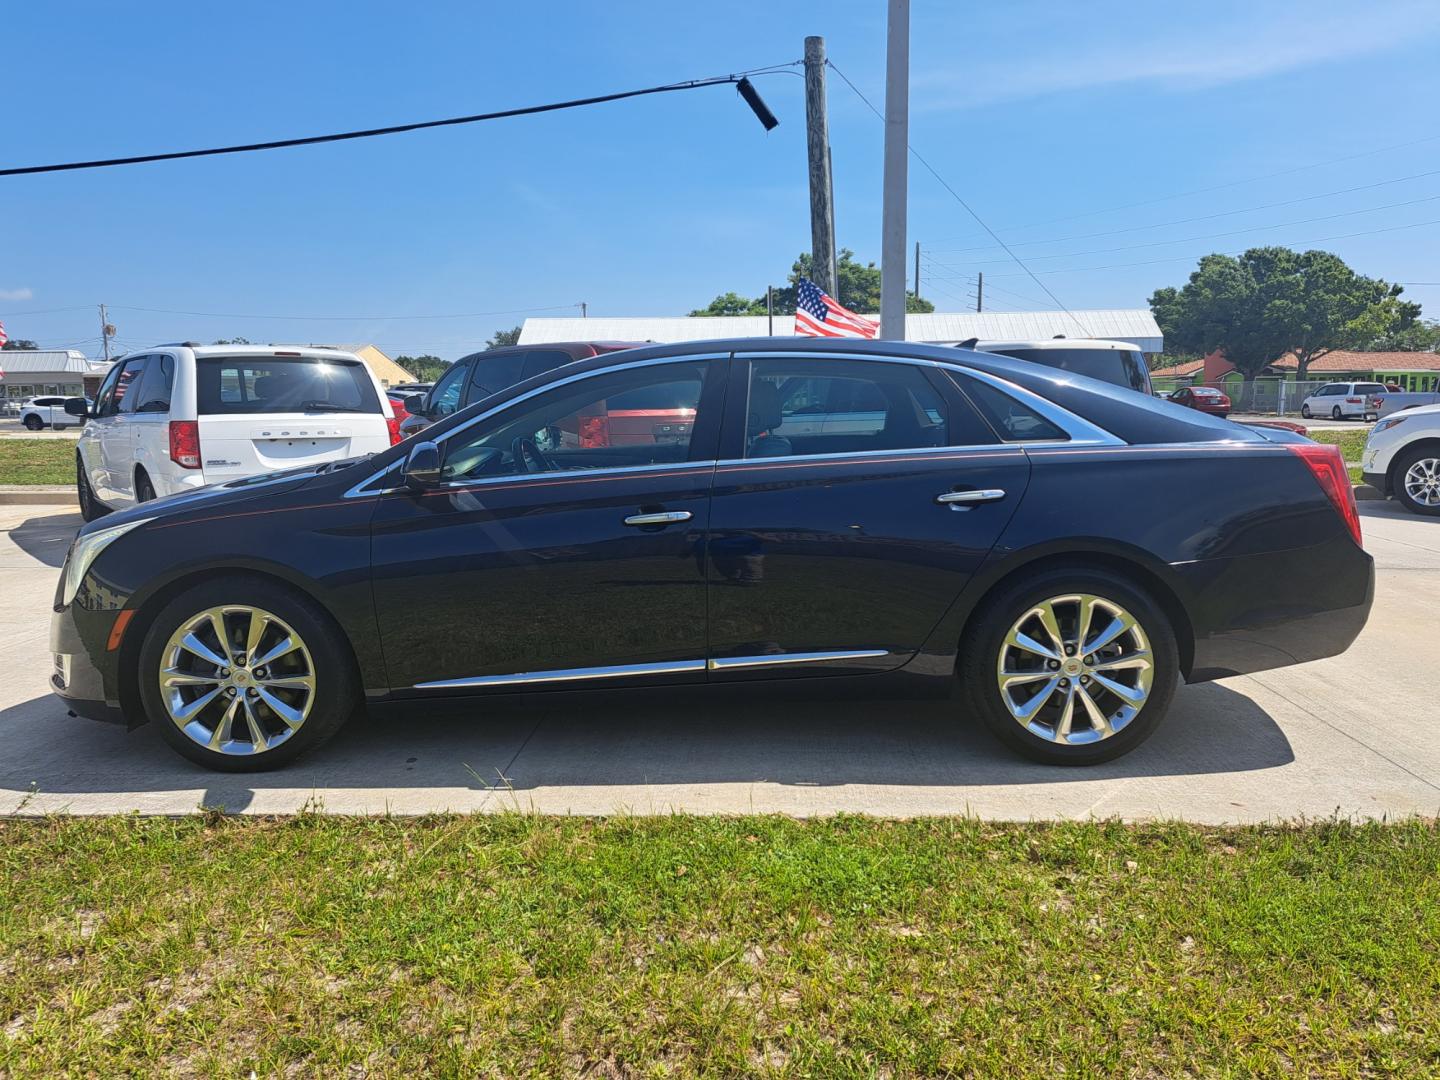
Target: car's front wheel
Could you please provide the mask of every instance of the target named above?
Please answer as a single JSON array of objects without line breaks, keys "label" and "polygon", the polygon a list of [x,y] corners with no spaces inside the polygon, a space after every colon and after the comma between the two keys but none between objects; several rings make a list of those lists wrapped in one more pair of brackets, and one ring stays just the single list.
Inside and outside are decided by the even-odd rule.
[{"label": "car's front wheel", "polygon": [[1343,419],[1342,409],[1338,406],[1333,406],[1331,415],[1333,421],[1339,421]]},{"label": "car's front wheel", "polygon": [[1405,508],[1415,513],[1430,516],[1440,516],[1440,447],[1432,445],[1416,447],[1402,453],[1395,464],[1393,489],[1397,498]]},{"label": "car's front wheel", "polygon": [[190,589],[167,604],[150,626],[142,646],[139,669],[140,694],[147,717],[171,746],[192,761],[221,771],[258,771],[282,765],[329,739],[356,709],[360,699],[357,674],[340,629],[323,609],[307,596],[267,579],[237,575],[221,577]]},{"label": "car's front wheel", "polygon": [[40,431],[45,427],[44,422],[36,415],[32,413],[24,418],[23,424],[29,431]]},{"label": "car's front wheel", "polygon": [[1127,753],[1147,738],[1163,718],[1175,689],[1179,666],[1176,636],[1167,616],[1149,595],[1118,574],[1090,568],[1055,568],[1018,581],[985,601],[961,645],[959,673],[963,701],[1004,744],[1029,757],[1048,764],[1083,765],[1107,761]]},{"label": "car's front wheel", "polygon": [[1302,418],[1307,419],[1312,419],[1312,413],[1308,404],[1302,404],[1301,411]]}]

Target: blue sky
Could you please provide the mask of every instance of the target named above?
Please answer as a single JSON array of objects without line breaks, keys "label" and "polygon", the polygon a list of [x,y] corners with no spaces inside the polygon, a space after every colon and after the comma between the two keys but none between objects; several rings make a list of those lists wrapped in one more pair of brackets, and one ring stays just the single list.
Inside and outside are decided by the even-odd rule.
[{"label": "blue sky", "polygon": [[[683,314],[729,288],[754,295],[784,280],[795,254],[809,246],[802,79],[784,73],[756,80],[782,125],[767,135],[727,86],[573,111],[315,148],[0,180],[0,317],[11,336],[96,351],[98,302],[107,302],[122,345],[242,335],[256,341],[377,342],[388,351],[460,356],[531,310],[587,302],[592,315]],[[913,13],[912,143],[1071,308],[1141,306],[1155,286],[1182,282],[1198,255],[1267,243],[1328,247],[1363,272],[1398,281],[1440,282],[1439,5],[1430,0],[956,4],[951,0],[916,0]],[[57,1],[6,10],[0,161],[21,165],[310,134],[527,105],[798,60],[805,34],[824,34],[832,60],[878,105],[883,103],[884,3],[659,3],[420,3],[74,4]],[[1053,306],[932,177],[911,162],[909,234],[927,253],[921,289],[942,311],[966,307],[973,274],[985,271],[988,308],[1018,310]],[[867,259],[879,256],[882,125],[832,72],[830,94],[839,241]],[[1406,290],[1440,315],[1440,285]]]}]

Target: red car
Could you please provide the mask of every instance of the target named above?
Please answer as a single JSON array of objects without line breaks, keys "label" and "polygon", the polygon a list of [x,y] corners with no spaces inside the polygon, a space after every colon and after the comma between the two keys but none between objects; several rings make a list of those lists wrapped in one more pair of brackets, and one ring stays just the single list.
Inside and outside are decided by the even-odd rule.
[{"label": "red car", "polygon": [[1227,395],[1215,388],[1199,386],[1181,387],[1168,397],[1173,402],[1205,413],[1223,418],[1228,417],[1231,410],[1231,401]]}]

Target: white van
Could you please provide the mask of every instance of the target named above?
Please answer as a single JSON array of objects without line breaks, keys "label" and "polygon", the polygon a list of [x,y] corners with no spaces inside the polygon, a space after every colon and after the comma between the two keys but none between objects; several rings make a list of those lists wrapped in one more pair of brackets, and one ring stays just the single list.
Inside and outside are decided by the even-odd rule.
[{"label": "white van", "polygon": [[399,441],[398,424],[381,385],[360,357],[327,349],[183,345],[160,346],[124,356],[113,365],[89,410],[81,398],[66,401],[66,411],[87,418],[77,449],[77,485],[82,515],[88,521],[112,509],[220,482],[381,451]]}]

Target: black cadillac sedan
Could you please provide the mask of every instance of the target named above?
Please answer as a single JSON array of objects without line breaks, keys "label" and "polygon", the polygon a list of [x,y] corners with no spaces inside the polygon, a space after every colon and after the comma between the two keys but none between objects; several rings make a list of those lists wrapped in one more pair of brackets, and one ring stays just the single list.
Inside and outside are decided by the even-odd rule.
[{"label": "black cadillac sedan", "polygon": [[750,339],[640,348],[572,364],[516,385],[373,457],[260,477],[143,504],[86,525],[69,552],[52,615],[53,688],[76,714],[151,726],[181,754],[215,769],[250,770],[278,765],[327,740],[360,708],[502,693],[825,678],[892,680],[896,691],[956,693],[956,723],[978,719],[1014,750],[1056,765],[1101,762],[1133,749],[1161,723],[1179,680],[1196,682],[1326,657],[1346,649],[1366,622],[1374,577],[1340,453],[1285,432],[1247,428],[1073,374],[984,353],[890,342]]}]

